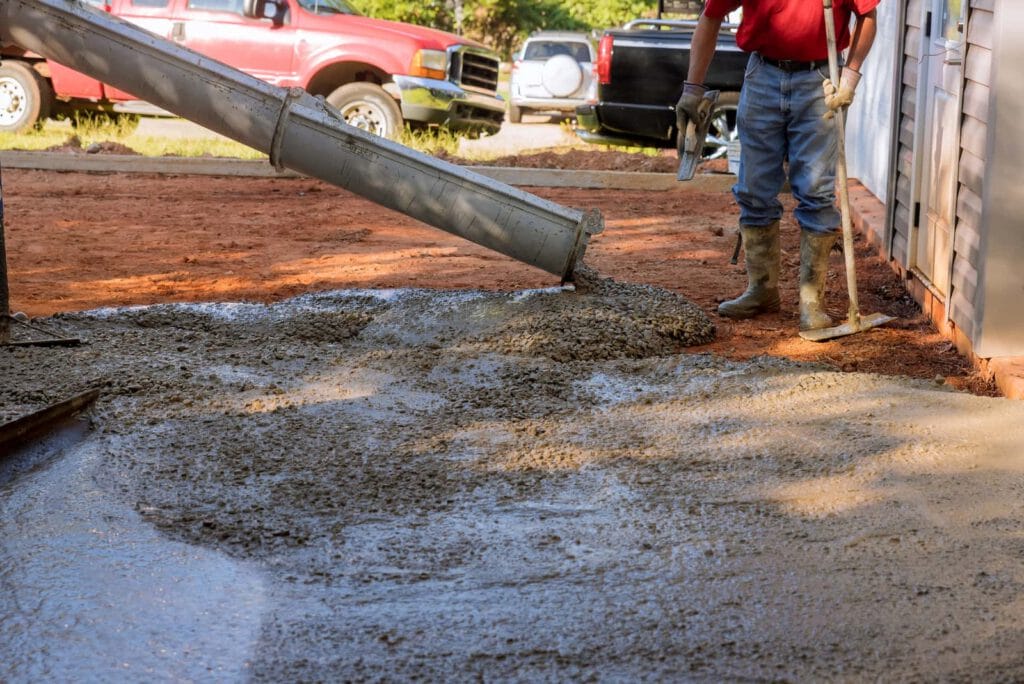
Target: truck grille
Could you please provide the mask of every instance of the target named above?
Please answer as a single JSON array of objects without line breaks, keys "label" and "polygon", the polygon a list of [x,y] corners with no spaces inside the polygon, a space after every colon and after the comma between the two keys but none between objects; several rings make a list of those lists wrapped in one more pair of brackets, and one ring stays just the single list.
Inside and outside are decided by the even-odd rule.
[{"label": "truck grille", "polygon": [[494,55],[463,49],[452,53],[452,75],[455,81],[464,87],[489,93],[496,93],[498,84],[499,61]]}]

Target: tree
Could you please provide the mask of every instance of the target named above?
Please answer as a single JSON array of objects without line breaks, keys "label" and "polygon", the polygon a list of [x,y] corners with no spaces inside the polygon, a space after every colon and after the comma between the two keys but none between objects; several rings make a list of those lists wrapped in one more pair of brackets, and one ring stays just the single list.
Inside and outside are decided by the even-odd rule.
[{"label": "tree", "polygon": [[420,2],[409,0],[355,0],[356,7],[368,16],[417,24],[460,33],[496,49],[505,59],[525,37],[535,30],[568,30],[587,31],[617,26],[635,18],[655,16],[657,7],[657,0],[608,0],[598,3],[581,0],[427,0]]},{"label": "tree", "polygon": [[589,30],[589,26],[572,16],[560,0],[473,0],[466,3],[465,34],[495,49],[504,57],[508,57],[518,44],[533,31],[542,29],[559,30]]},{"label": "tree", "polygon": [[421,1],[403,0],[358,0],[353,3],[359,11],[368,16],[388,20],[399,21],[451,31],[456,29],[455,21],[454,2],[450,0],[425,0]]},{"label": "tree", "polygon": [[563,4],[571,15],[591,29],[600,29],[619,26],[632,19],[652,17],[656,15],[658,4],[656,0],[607,0],[603,2],[586,2],[582,0],[563,0]]}]

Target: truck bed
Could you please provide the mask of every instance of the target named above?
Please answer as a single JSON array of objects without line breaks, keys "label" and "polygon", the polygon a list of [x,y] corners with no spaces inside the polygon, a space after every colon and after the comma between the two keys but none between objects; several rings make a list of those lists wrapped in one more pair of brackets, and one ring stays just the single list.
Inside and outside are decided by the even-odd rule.
[{"label": "truck bed", "polygon": [[[599,82],[597,102],[577,108],[578,134],[584,140],[597,143],[665,147],[674,147],[676,138],[675,105],[680,95],[689,67],[689,56],[693,31],[691,22],[652,22],[635,22],[635,28],[608,29],[601,38],[604,43],[610,41],[610,66],[606,80]],[[748,55],[737,47],[734,33],[725,27],[719,35],[717,50],[706,79],[706,86],[726,93],[738,93],[742,85]],[[735,96],[723,99],[736,103]]]}]

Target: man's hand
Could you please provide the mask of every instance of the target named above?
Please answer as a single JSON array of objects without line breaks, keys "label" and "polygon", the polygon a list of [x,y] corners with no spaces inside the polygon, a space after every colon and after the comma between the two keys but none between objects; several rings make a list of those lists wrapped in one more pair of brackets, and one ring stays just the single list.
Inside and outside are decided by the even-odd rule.
[{"label": "man's hand", "polygon": [[688,82],[684,82],[683,91],[676,105],[676,117],[678,130],[680,137],[685,136],[686,128],[690,121],[695,120],[699,118],[699,106],[707,89],[704,85]]},{"label": "man's hand", "polygon": [[829,78],[822,83],[825,98],[825,102],[828,109],[824,115],[824,119],[831,119],[837,111],[849,106],[853,100],[855,90],[861,78],[860,73],[848,67],[844,67],[841,73],[838,89]]}]

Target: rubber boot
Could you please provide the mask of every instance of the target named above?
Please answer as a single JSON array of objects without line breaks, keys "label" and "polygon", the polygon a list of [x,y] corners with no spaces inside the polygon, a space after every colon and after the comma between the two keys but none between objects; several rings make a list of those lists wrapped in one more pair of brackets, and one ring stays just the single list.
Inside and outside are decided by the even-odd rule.
[{"label": "rubber boot", "polygon": [[745,292],[735,299],[723,302],[718,306],[718,312],[721,316],[734,319],[745,319],[753,317],[761,313],[778,311],[780,307],[780,299],[778,285],[781,252],[779,233],[779,221],[763,227],[740,226],[744,248],[748,285]]},{"label": "rubber boot", "polygon": [[832,326],[834,322],[823,310],[825,282],[828,268],[829,255],[838,237],[838,233],[813,233],[802,229],[801,234],[799,304],[800,319],[799,324],[800,330],[813,330]]}]

